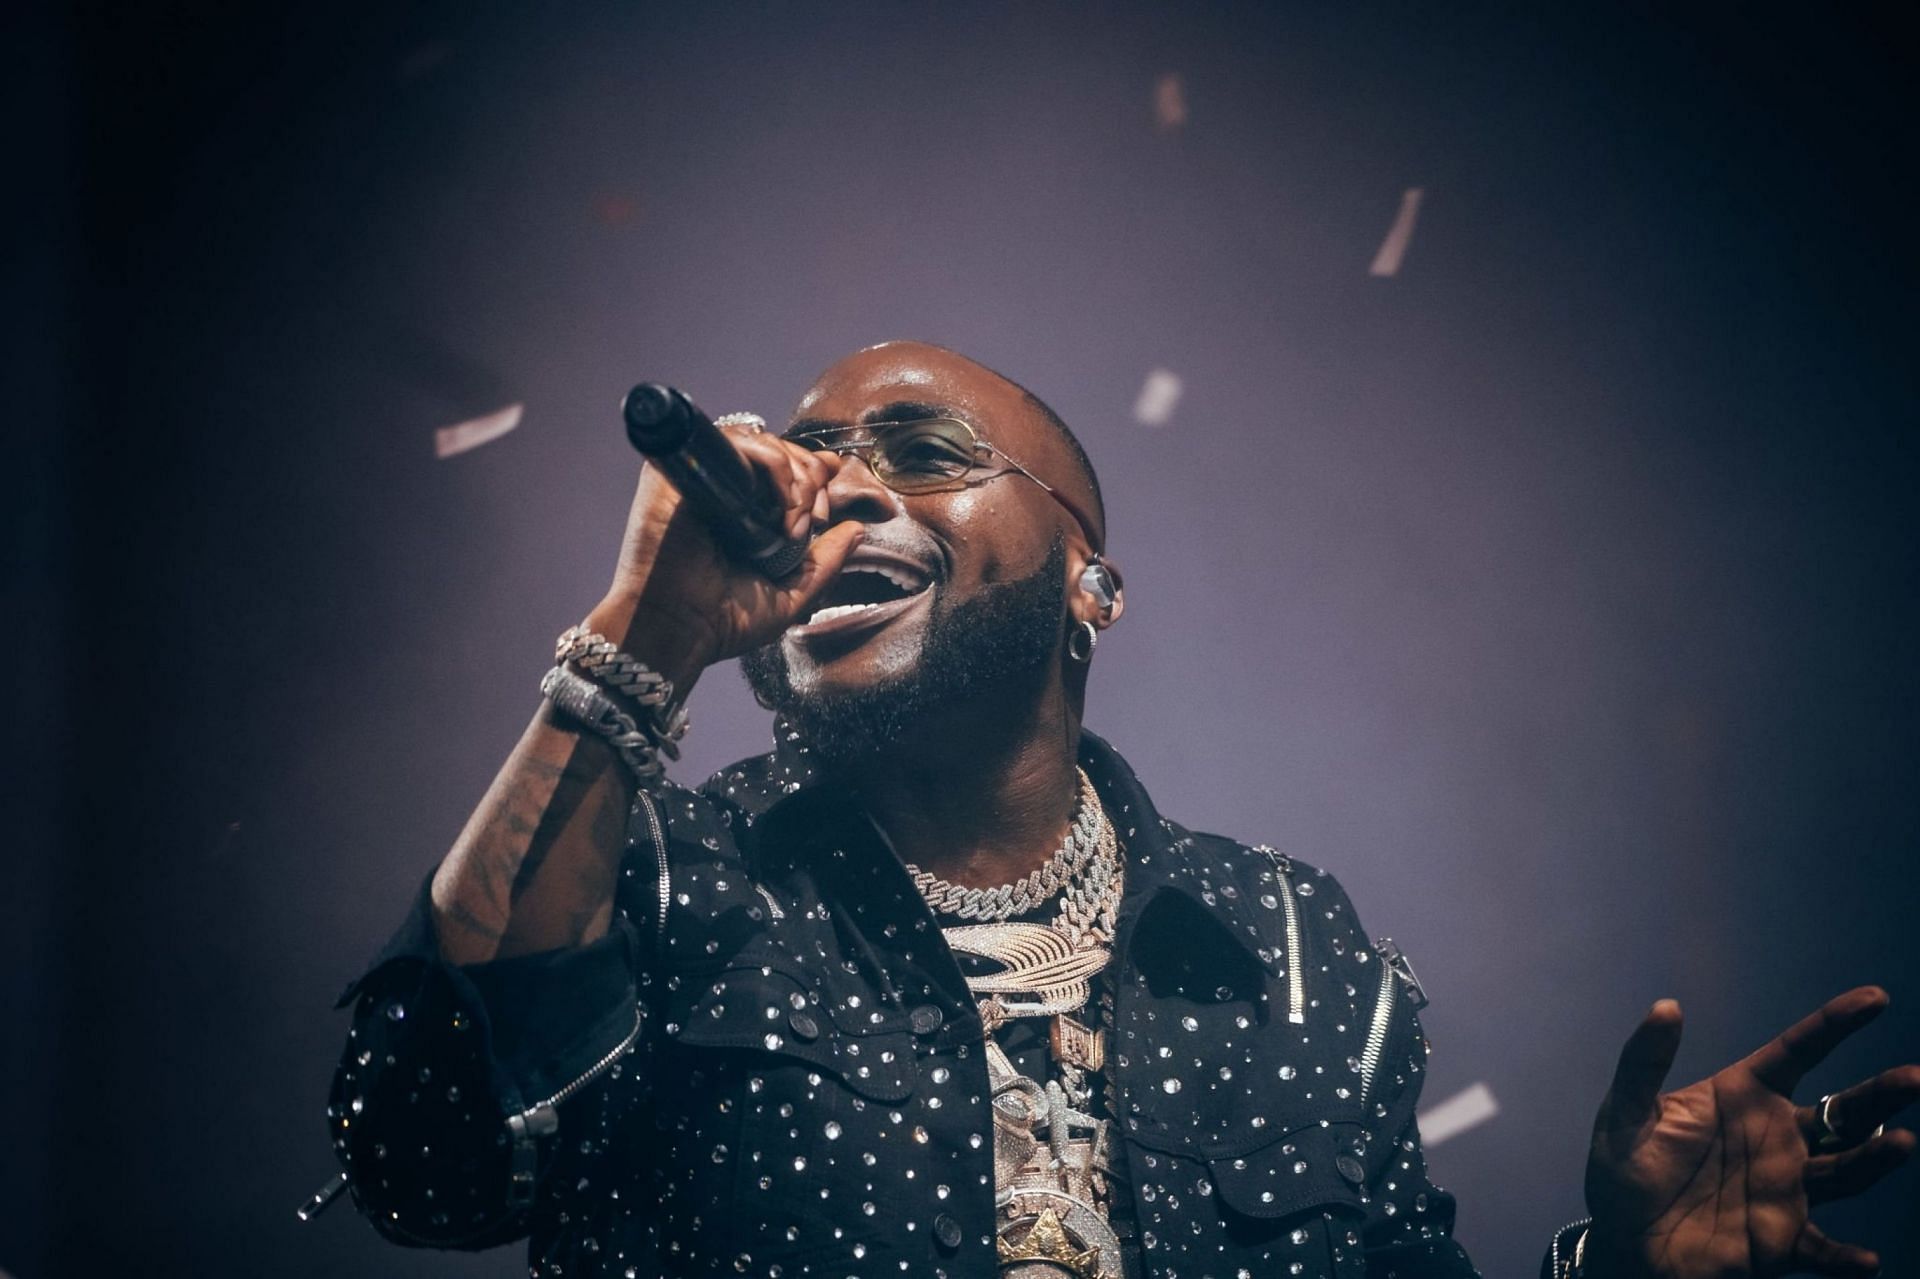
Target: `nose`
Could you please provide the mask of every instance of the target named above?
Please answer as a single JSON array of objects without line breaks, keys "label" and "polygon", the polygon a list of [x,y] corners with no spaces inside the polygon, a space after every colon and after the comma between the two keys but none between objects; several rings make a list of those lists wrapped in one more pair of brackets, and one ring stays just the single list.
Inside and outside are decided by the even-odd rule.
[{"label": "nose", "polygon": [[847,454],[826,487],[832,523],[850,520],[871,524],[881,523],[903,513],[898,494],[880,482],[864,459],[856,454]]}]

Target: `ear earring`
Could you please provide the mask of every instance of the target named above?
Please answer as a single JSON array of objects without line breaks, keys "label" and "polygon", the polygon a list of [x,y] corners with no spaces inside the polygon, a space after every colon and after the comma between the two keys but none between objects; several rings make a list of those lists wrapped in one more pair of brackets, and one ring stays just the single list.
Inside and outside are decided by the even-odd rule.
[{"label": "ear earring", "polygon": [[1066,648],[1068,656],[1080,664],[1089,664],[1097,644],[1098,634],[1097,629],[1091,622],[1081,621],[1069,635]]},{"label": "ear earring", "polygon": [[1112,610],[1117,597],[1117,591],[1110,570],[1095,556],[1081,574],[1079,581],[1080,588],[1095,598],[1104,613]]}]

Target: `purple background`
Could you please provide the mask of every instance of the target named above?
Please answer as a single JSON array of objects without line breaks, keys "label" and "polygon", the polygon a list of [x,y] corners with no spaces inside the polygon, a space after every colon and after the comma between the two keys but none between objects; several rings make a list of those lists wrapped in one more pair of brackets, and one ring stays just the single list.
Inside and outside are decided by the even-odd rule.
[{"label": "purple background", "polygon": [[[1551,1229],[1579,1214],[1584,1133],[1621,1039],[1651,999],[1677,995],[1691,1016],[1677,1077],[1697,1078],[1853,982],[1888,984],[1895,1008],[1810,1082],[1808,1096],[1920,1051],[1914,926],[1916,618],[1913,139],[1892,24],[1872,11],[1563,17],[1330,7],[769,5],[473,7],[353,5],[47,11],[19,22],[7,108],[32,196],[9,204],[9,599],[13,754],[0,952],[6,1001],[0,1267],[19,1275],[514,1275],[520,1255],[426,1256],[386,1247],[344,1207],[303,1229],[291,1209],[333,1169],[320,1112],[343,1021],[326,1006],[388,933],[530,714],[550,641],[604,589],[635,472],[613,406],[638,377],[671,379],[710,408],[784,415],[818,369],[857,345],[907,335],[955,345],[1032,386],[1077,427],[1103,475],[1130,611],[1099,648],[1088,723],[1121,747],[1171,816],[1279,846],[1342,876],[1370,929],[1404,945],[1432,993],[1430,1103],[1484,1080],[1503,1112],[1433,1153],[1435,1178],[1461,1195],[1460,1235],[1489,1275],[1529,1275]],[[683,780],[762,746],[767,726],[731,670],[701,684]],[[1884,1248],[1889,1275],[1920,1274],[1920,1176],[1909,1171],[1826,1223]],[[525,424],[477,453],[435,462],[431,430],[521,400]],[[1366,271],[1407,187],[1427,194],[1401,274]],[[1168,425],[1135,423],[1132,401],[1157,366],[1186,384]],[[1153,87],[1168,72],[1183,80],[1185,126],[1156,124]]]}]

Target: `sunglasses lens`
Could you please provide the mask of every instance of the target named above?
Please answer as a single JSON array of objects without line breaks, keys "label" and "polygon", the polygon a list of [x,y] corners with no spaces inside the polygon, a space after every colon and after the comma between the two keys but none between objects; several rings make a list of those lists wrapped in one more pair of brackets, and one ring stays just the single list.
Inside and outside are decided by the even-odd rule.
[{"label": "sunglasses lens", "polygon": [[879,432],[871,457],[876,476],[897,491],[908,493],[933,489],[964,477],[975,464],[975,440],[970,430],[960,421],[932,420],[892,426]]}]

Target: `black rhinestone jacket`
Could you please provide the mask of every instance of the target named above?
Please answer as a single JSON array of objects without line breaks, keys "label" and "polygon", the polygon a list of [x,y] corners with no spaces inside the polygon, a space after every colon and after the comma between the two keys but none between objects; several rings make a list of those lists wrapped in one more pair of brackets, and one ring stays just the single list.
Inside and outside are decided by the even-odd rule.
[{"label": "black rhinestone jacket", "polygon": [[[388,948],[340,1000],[357,1008],[328,1109],[334,1143],[359,1208],[384,1235],[407,1245],[481,1249],[526,1236],[534,1276],[920,1276],[991,1279],[998,1275],[987,1071],[978,1016],[935,917],[849,796],[814,779],[801,745],[786,733],[776,752],[721,772],[697,792],[671,787],[636,804],[615,925],[606,938],[578,949],[458,969],[439,960],[424,893]],[[1454,1200],[1428,1181],[1414,1119],[1427,1047],[1415,1014],[1424,997],[1390,944],[1369,941],[1332,876],[1274,851],[1188,830],[1160,817],[1118,753],[1089,733],[1080,752],[1126,850],[1127,878],[1116,938],[1111,1082],[1130,1218],[1128,1249],[1146,1279],[1254,1276],[1431,1279],[1476,1273],[1452,1234]]]}]

